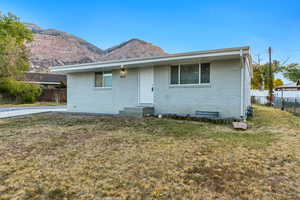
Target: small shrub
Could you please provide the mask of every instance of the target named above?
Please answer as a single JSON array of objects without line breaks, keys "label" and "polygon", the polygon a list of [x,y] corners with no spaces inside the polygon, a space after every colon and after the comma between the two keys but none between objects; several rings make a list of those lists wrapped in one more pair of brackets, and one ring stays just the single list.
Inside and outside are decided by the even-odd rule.
[{"label": "small shrub", "polygon": [[1,80],[0,87],[0,92],[9,96],[15,97],[18,103],[34,103],[39,95],[41,94],[41,89],[39,85],[32,84],[28,83],[20,82],[22,81],[17,81],[11,78],[5,78]]},{"label": "small shrub", "polygon": [[58,200],[63,199],[65,196],[65,192],[63,190],[59,189],[53,189],[55,190],[51,190],[48,194],[49,199]]}]

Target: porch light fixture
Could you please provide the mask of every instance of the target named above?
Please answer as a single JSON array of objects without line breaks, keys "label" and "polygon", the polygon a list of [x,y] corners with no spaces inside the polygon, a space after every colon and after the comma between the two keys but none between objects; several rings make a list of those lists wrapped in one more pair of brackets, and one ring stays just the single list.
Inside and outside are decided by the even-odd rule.
[{"label": "porch light fixture", "polygon": [[127,70],[125,69],[123,65],[121,67],[120,74],[120,78],[125,78],[127,74]]}]

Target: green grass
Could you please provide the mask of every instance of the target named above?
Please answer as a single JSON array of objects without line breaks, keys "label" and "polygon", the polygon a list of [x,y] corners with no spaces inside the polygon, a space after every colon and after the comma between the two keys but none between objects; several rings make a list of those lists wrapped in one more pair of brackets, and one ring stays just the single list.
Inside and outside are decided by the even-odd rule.
[{"label": "green grass", "polygon": [[20,118],[4,119],[0,120],[0,200],[17,198],[15,199],[267,199],[298,199],[300,192],[300,118],[279,110],[266,107],[255,106],[255,117],[249,121],[251,128],[245,131],[239,131],[232,129],[231,125],[216,125],[210,123],[151,118],[139,119],[97,116],[57,114],[39,114]]}]

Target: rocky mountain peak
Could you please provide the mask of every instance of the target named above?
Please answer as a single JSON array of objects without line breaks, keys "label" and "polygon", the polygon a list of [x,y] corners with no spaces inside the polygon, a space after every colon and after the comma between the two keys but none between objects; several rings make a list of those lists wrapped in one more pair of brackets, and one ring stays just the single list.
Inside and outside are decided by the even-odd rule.
[{"label": "rocky mountain peak", "polygon": [[30,51],[30,57],[32,64],[32,71],[40,72],[49,71],[49,67],[54,66],[58,66],[72,64],[88,63],[92,62],[133,58],[165,55],[166,53],[159,47],[145,41],[135,38],[131,39],[127,41],[107,49],[103,50],[84,40],[71,34],[54,29],[44,29],[32,23],[24,23],[28,29],[32,30],[34,37],[33,42],[26,44]]},{"label": "rocky mountain peak", "polygon": [[23,23],[24,25],[34,33],[38,33],[42,31],[43,31],[43,29],[35,24],[31,23]]},{"label": "rocky mountain peak", "polygon": [[104,61],[111,60],[119,60],[132,58],[149,57],[166,55],[167,53],[162,50],[161,48],[143,40],[137,39],[138,38],[134,38],[129,40],[118,45],[112,47],[106,50],[104,54],[104,55],[99,59]]}]

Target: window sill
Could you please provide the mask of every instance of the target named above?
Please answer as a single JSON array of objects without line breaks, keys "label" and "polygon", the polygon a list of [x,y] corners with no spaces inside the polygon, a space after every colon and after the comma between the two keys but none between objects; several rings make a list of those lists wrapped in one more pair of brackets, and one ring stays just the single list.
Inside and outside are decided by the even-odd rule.
[{"label": "window sill", "polygon": [[169,88],[211,88],[211,84],[182,84],[180,85],[169,85]]},{"label": "window sill", "polygon": [[112,87],[93,87],[94,90],[112,90]]}]

